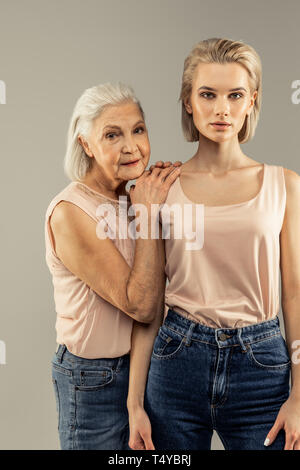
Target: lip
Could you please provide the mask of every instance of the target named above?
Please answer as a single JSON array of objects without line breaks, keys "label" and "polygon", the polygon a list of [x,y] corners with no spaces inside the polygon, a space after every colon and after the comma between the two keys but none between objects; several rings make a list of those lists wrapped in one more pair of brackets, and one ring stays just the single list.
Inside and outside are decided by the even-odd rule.
[{"label": "lip", "polygon": [[140,160],[134,160],[126,163],[122,163],[122,165],[127,166],[133,166],[137,164]]},{"label": "lip", "polygon": [[231,126],[232,125],[228,123],[223,121],[219,121],[217,122],[211,123],[212,126],[218,129],[225,129]]}]

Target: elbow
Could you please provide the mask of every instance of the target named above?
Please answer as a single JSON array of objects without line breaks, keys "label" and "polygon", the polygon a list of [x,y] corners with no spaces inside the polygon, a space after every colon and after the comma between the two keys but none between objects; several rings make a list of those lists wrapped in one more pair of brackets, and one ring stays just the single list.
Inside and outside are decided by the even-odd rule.
[{"label": "elbow", "polygon": [[144,286],[140,286],[135,283],[134,288],[129,289],[129,284],[127,281],[126,292],[126,312],[130,314],[136,321],[143,323],[148,324],[152,323],[155,317],[156,309],[155,310],[156,303],[153,296],[153,294],[149,300],[149,296],[146,295]]},{"label": "elbow", "polygon": [[155,318],[155,312],[153,309],[151,310],[144,309],[139,312],[138,313],[138,317],[141,319],[137,320],[143,323],[149,324],[153,322]]},{"label": "elbow", "polygon": [[137,321],[141,323],[149,324],[152,323],[155,318],[155,309],[149,309],[142,305],[138,305],[140,306],[133,306],[130,308],[131,316],[133,313],[133,318]]}]

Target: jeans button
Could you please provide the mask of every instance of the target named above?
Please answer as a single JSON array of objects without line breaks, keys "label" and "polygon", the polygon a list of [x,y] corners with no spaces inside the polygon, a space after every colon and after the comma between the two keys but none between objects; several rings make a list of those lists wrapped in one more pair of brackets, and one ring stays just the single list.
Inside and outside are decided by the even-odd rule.
[{"label": "jeans button", "polygon": [[227,335],[225,333],[221,333],[219,336],[219,338],[221,341],[225,341],[227,339]]}]

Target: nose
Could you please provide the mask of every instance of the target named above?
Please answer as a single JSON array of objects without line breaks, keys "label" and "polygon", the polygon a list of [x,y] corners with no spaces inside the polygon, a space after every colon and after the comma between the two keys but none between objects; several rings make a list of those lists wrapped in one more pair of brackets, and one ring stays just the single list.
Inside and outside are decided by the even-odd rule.
[{"label": "nose", "polygon": [[219,116],[228,116],[229,112],[229,104],[227,99],[225,98],[219,97],[215,102],[215,114]]},{"label": "nose", "polygon": [[134,138],[135,137],[130,134],[125,137],[123,147],[123,152],[126,153],[135,153],[138,147]]}]

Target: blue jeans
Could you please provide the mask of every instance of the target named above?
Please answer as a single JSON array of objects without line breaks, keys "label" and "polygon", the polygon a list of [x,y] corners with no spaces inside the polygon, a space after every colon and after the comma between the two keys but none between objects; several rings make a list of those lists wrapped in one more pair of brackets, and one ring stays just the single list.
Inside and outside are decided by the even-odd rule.
[{"label": "blue jeans", "polygon": [[130,450],[128,445],[129,435],[129,428],[127,406],[127,398],[129,375],[129,354],[115,358],[87,359],[73,355],[67,349],[65,345],[60,345],[52,360],[52,380],[54,388],[58,418],[58,427],[61,449],[88,449],[115,450]]},{"label": "blue jeans", "polygon": [[213,429],[217,432],[226,450],[283,450],[285,442],[285,431],[280,430],[273,444],[264,448],[264,441],[275,420],[281,406],[289,397],[289,377],[291,364],[286,343],[280,331],[279,318],[245,327],[232,329],[224,328],[211,328],[189,320],[169,308],[167,316],[155,339],[148,376],[144,405],[152,425],[152,438],[156,450],[210,450]]}]

